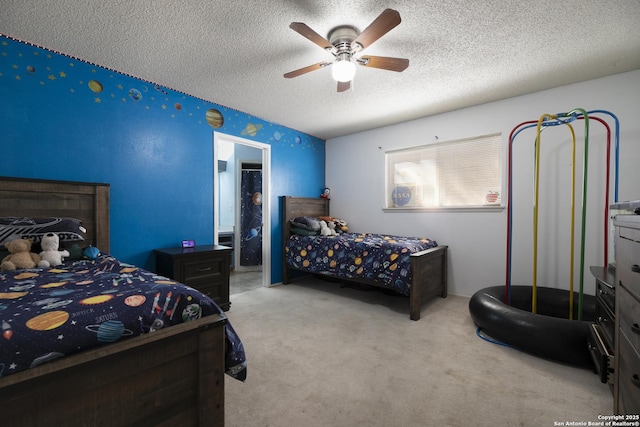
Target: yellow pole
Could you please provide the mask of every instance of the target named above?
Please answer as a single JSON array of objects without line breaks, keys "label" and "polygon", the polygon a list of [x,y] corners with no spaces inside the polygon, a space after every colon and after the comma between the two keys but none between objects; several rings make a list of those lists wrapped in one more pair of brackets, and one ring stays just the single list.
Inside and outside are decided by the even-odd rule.
[{"label": "yellow pole", "polygon": [[[537,254],[538,232],[538,216],[539,194],[540,147],[541,143],[540,136],[542,128],[542,122],[546,119],[557,119],[557,115],[544,114],[540,117],[537,127],[535,157],[534,209],[533,228],[534,240],[533,247],[533,264],[532,287],[532,313],[537,313]],[[570,239],[570,278],[569,319],[573,319],[573,310],[574,298],[573,294],[574,272],[574,233],[575,227],[575,156],[576,146],[575,133],[571,124],[567,123],[572,139],[572,160],[571,183],[571,198]]]},{"label": "yellow pole", "polygon": [[537,309],[537,254],[538,232],[538,214],[539,192],[539,179],[540,143],[540,135],[543,122],[545,118],[552,119],[557,119],[556,115],[543,114],[538,120],[535,147],[535,157],[534,170],[535,174],[534,183],[534,195],[533,218],[533,261],[532,284],[532,313],[536,315]]}]

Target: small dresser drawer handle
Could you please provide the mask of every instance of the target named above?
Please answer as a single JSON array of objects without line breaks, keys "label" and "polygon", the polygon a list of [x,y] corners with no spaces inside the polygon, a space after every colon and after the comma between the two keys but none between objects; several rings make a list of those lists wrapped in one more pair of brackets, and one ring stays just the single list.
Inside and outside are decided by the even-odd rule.
[{"label": "small dresser drawer handle", "polygon": [[635,334],[640,334],[640,327],[638,323],[634,323],[631,327],[632,332],[637,333]]},{"label": "small dresser drawer handle", "polygon": [[204,268],[200,268],[195,271],[199,273],[201,272],[204,272],[212,270],[211,269],[211,267],[208,267]]},{"label": "small dresser drawer handle", "polygon": [[632,384],[639,388],[640,388],[640,378],[638,374],[634,374],[633,376],[632,374],[631,380]]},{"label": "small dresser drawer handle", "polygon": [[637,264],[635,264],[631,266],[631,271],[636,273],[640,273],[640,266]]}]

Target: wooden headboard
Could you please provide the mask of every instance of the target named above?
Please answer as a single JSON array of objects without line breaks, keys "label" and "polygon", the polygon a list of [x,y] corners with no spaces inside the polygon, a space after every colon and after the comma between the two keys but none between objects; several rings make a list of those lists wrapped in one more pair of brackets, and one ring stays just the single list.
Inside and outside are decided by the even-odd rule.
[{"label": "wooden headboard", "polygon": [[312,217],[329,216],[329,212],[330,200],[323,198],[311,198],[284,196],[282,198],[283,207],[282,205],[283,218],[282,226],[283,234],[283,243],[285,245],[290,236],[289,220],[297,217],[306,216]]},{"label": "wooden headboard", "polygon": [[84,244],[91,244],[104,252],[110,253],[110,225],[109,208],[110,188],[109,184],[17,178],[5,177],[0,177],[0,217],[8,216],[31,217],[69,217],[79,219],[87,230]]}]

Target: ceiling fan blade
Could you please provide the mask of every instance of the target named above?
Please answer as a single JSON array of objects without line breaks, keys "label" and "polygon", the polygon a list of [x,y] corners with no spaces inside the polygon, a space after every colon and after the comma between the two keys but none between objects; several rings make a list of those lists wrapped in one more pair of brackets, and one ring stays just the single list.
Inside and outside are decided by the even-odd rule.
[{"label": "ceiling fan blade", "polygon": [[331,62],[322,62],[320,63],[314,64],[300,69],[289,72],[285,74],[284,75],[285,78],[293,78],[309,72],[317,70],[321,68],[323,68],[329,65],[331,65]]},{"label": "ceiling fan blade", "polygon": [[337,87],[337,92],[342,92],[346,91],[350,89],[350,81],[346,81],[348,82],[338,82]]},{"label": "ceiling fan blade", "polygon": [[308,39],[322,48],[326,50],[333,50],[334,46],[327,40],[305,24],[300,22],[292,22],[289,27]]},{"label": "ceiling fan blade", "polygon": [[409,59],[389,57],[371,56],[364,56],[357,59],[357,62],[361,65],[368,67],[388,70],[393,71],[400,72],[404,70],[408,67],[409,63]]},{"label": "ceiling fan blade", "polygon": [[398,25],[401,21],[400,14],[396,10],[390,9],[386,9],[366,28],[365,28],[351,44],[352,49],[357,50],[357,45],[361,46],[360,50],[364,49],[369,46],[385,34]]}]

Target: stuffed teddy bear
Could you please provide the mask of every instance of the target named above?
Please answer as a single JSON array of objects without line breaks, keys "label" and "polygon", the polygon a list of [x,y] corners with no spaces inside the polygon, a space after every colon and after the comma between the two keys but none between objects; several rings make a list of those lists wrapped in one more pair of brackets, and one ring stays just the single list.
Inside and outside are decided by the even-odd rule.
[{"label": "stuffed teddy bear", "polygon": [[96,247],[89,245],[91,246],[89,246],[83,250],[82,255],[83,253],[83,258],[91,260],[94,260],[98,258],[101,254],[101,252]]},{"label": "stuffed teddy bear", "polygon": [[42,251],[40,254],[41,260],[38,264],[38,268],[47,268],[57,266],[62,264],[64,260],[64,257],[69,257],[70,253],[66,250],[59,251],[59,236],[56,234],[51,232],[44,235],[41,240],[41,245]]},{"label": "stuffed teddy bear", "polygon": [[[341,219],[330,216],[321,216],[317,218],[321,219],[319,220],[324,220],[328,225],[336,231],[336,235],[338,233],[344,233],[348,232],[347,222]],[[333,226],[330,225],[333,224]]]},{"label": "stuffed teddy bear", "polygon": [[321,227],[320,230],[320,235],[324,236],[328,236],[331,235],[331,232],[326,222],[322,220],[320,221],[319,222]]},{"label": "stuffed teddy bear", "polygon": [[327,225],[331,232],[331,235],[337,235],[336,227],[335,222],[330,221],[332,222],[327,222]]},{"label": "stuffed teddy bear", "polygon": [[336,233],[334,229],[330,228],[326,222],[322,220],[318,222],[320,222],[321,229],[320,230],[320,235],[325,236],[329,236],[336,235]]},{"label": "stuffed teddy bear", "polygon": [[32,241],[27,239],[16,239],[3,244],[9,250],[10,254],[3,259],[0,265],[0,269],[4,271],[10,271],[20,269],[28,269],[35,268],[41,259],[38,254],[30,252],[32,244]]}]

